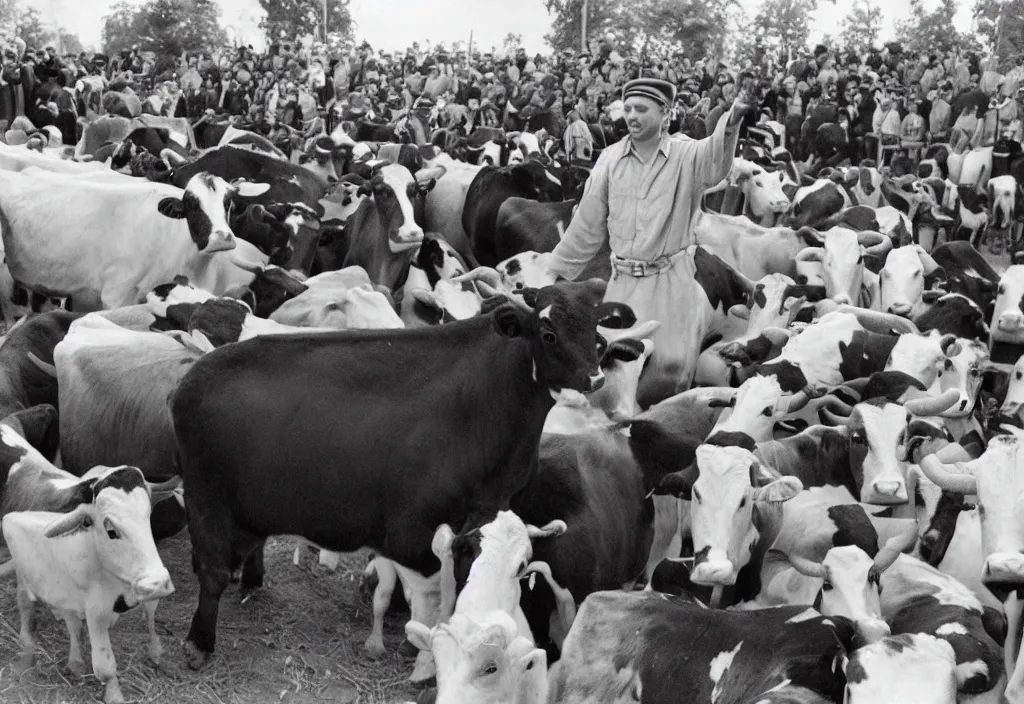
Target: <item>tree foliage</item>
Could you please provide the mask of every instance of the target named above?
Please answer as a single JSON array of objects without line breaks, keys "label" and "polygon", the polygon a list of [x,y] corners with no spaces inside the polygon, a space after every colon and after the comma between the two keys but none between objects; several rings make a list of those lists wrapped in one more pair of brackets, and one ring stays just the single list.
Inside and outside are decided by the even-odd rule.
[{"label": "tree foliage", "polygon": [[793,52],[807,45],[809,36],[809,18],[818,8],[818,0],[764,0],[754,20],[754,29],[766,45],[776,47],[784,54],[792,50]]},{"label": "tree foliage", "polygon": [[[266,31],[271,41],[276,41],[283,36],[291,40],[300,35],[311,34],[315,36],[323,36],[323,0],[259,0],[260,4],[267,13],[260,26]],[[353,36],[354,25],[348,5],[348,0],[327,0],[327,32],[349,37]]]},{"label": "tree foliage", "polygon": [[59,45],[58,50],[65,54],[79,54],[84,51],[84,47],[80,39],[76,33],[70,32],[61,26],[57,31]]},{"label": "tree foliage", "polygon": [[881,7],[872,0],[853,0],[850,10],[844,18],[842,23],[843,37],[847,47],[857,51],[862,51],[876,43],[882,24],[882,14]]},{"label": "tree foliage", "polygon": [[[692,55],[699,56],[721,52],[725,42],[729,10],[738,3],[734,0],[718,3],[712,3],[700,0],[587,0],[587,34],[588,44],[595,38],[611,32],[620,44],[642,51],[646,47],[677,47]],[[545,39],[556,50],[577,50],[580,46],[583,0],[547,0],[548,11],[553,16],[552,31]]]},{"label": "tree foliage", "polygon": [[1000,60],[1000,69],[1007,70],[1014,65],[1013,57],[1024,52],[1024,0],[975,0],[973,14],[977,33],[984,38],[989,47],[993,48]]},{"label": "tree foliage", "polygon": [[106,53],[113,54],[134,45],[164,55],[178,56],[184,51],[192,52],[207,51],[226,42],[226,34],[218,23],[219,10],[215,0],[151,0],[140,7],[123,0],[111,8],[111,12],[103,20],[103,46]]},{"label": "tree foliage", "polygon": [[16,35],[24,41],[28,49],[36,49],[44,47],[55,39],[56,35],[55,29],[44,22],[40,11],[34,7],[22,8],[18,14],[16,22]]},{"label": "tree foliage", "polygon": [[910,0],[910,18],[896,24],[896,38],[902,45],[904,49],[914,52],[937,53],[958,49],[962,50],[975,47],[976,43],[973,37],[958,32],[953,22],[958,9],[955,0],[940,0],[937,6],[931,11],[926,10],[923,0]]}]

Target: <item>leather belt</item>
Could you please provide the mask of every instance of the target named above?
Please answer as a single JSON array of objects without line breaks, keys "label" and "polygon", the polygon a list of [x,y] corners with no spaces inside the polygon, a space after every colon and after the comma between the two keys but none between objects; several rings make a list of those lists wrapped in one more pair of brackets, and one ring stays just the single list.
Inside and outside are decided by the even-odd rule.
[{"label": "leather belt", "polygon": [[656,275],[671,267],[687,253],[688,247],[674,253],[660,256],[651,261],[625,258],[612,253],[610,258],[614,279],[619,273],[637,278],[641,278]]}]

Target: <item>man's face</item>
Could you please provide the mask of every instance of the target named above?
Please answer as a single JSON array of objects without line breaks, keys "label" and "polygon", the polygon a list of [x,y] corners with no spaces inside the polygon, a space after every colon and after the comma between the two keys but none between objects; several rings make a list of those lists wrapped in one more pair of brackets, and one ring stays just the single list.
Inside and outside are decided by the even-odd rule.
[{"label": "man's face", "polygon": [[467,101],[468,106],[470,110],[477,110],[479,107],[479,100],[475,98],[472,98]]},{"label": "man's face", "polygon": [[663,118],[663,110],[656,102],[648,98],[636,96],[632,96],[624,102],[624,115],[631,138],[635,141],[645,141],[655,138],[660,134]]}]

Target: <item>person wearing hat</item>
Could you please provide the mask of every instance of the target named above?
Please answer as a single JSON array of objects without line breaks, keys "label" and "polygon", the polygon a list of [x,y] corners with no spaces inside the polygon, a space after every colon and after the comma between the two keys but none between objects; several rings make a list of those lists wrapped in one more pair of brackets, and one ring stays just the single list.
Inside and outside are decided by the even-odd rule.
[{"label": "person wearing hat", "polygon": [[953,87],[952,82],[946,80],[937,88],[935,96],[932,100],[932,106],[928,117],[929,131],[932,142],[945,142],[948,136],[951,117],[951,103]]},{"label": "person wearing hat", "polygon": [[657,351],[641,381],[641,398],[655,378],[668,374],[672,380],[667,393],[688,388],[694,373],[693,365],[701,342],[693,333],[698,307],[694,305],[696,240],[693,225],[704,191],[726,178],[732,165],[742,118],[756,103],[744,86],[712,135],[702,140],[670,137],[667,130],[676,96],[675,85],[658,79],[642,78],[628,81],[621,92],[628,136],[603,150],[586,185],[578,210],[554,251],[544,257],[550,272],[575,280],[607,241],[612,251],[612,275],[604,299],[630,304],[639,321],[659,320],[662,327],[653,335]]}]

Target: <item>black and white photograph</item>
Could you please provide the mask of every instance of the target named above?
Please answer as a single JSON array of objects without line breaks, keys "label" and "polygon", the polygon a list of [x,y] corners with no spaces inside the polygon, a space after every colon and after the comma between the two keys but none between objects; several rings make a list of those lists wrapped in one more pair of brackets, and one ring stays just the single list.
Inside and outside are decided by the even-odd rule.
[{"label": "black and white photograph", "polygon": [[1024,704],[1024,0],[0,0],[0,704]]}]

